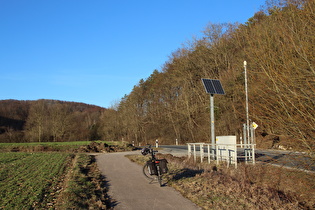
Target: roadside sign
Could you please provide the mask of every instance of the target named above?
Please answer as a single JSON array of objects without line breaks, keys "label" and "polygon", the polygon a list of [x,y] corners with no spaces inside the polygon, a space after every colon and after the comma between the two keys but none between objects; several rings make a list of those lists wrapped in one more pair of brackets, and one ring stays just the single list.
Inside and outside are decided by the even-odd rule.
[{"label": "roadside sign", "polygon": [[253,121],[252,126],[254,129],[257,129],[258,125],[254,122]]}]

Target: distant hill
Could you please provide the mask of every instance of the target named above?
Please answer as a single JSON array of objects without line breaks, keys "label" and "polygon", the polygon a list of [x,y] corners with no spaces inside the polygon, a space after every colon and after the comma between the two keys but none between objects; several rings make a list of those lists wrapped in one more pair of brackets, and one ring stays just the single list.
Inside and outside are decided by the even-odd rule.
[{"label": "distant hill", "polygon": [[[40,125],[43,129],[43,141],[56,140],[57,124],[57,118],[59,115],[59,121],[66,120],[63,125],[59,125],[59,130],[66,129],[65,131],[61,131],[60,136],[67,137],[63,140],[82,140],[86,140],[87,136],[83,139],[82,136],[76,136],[76,133],[82,133],[82,131],[75,132],[75,127],[71,126],[80,122],[85,122],[88,115],[91,119],[92,123],[99,124],[99,115],[107,109],[97,106],[83,103],[42,99],[40,100],[0,100],[0,142],[14,142],[33,141],[31,137],[29,140],[26,136],[30,136],[31,128],[32,127]],[[77,129],[81,129],[85,126],[78,126]],[[69,136],[70,129],[72,134]],[[40,122],[38,119],[44,119]],[[52,129],[55,129],[55,135]],[[36,109],[41,106],[41,109]],[[72,136],[72,139],[68,138]],[[59,141],[64,139],[58,139]]]}]

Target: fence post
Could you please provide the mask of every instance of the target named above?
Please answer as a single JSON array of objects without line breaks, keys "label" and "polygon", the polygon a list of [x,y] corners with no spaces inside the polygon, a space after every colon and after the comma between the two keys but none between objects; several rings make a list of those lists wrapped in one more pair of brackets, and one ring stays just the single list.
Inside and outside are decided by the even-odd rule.
[{"label": "fence post", "polygon": [[203,142],[202,144],[201,142],[200,147],[200,152],[201,164],[203,162],[204,154]]},{"label": "fence post", "polygon": [[244,147],[245,159],[245,163],[247,163],[248,157],[248,150],[247,139],[247,135],[246,137],[247,133],[247,129],[246,124],[243,124],[243,133]]},{"label": "fence post", "polygon": [[229,167],[230,163],[230,156],[231,158],[230,154],[230,150],[228,146],[225,147],[226,153],[226,154],[227,167]]},{"label": "fence post", "polygon": [[[242,144],[214,144],[214,145],[210,143],[187,143],[188,149],[188,156],[190,159],[193,154],[194,159],[195,163],[197,160],[197,156],[200,156],[202,163],[205,156],[206,155],[208,155],[208,161],[209,165],[211,162],[211,158],[216,159],[216,164],[219,165],[220,161],[224,161],[224,158],[226,158],[228,168],[234,161],[235,167],[235,168],[239,167],[237,161],[238,155],[237,151],[238,147],[242,146]],[[245,159],[246,163],[252,162],[252,164],[255,164],[255,144],[251,143],[246,143],[248,144],[243,144],[244,148],[244,150],[246,153]],[[197,154],[197,150],[196,150],[199,144],[200,150],[200,154]],[[205,152],[205,148],[207,148],[208,149],[207,154]],[[227,153],[224,156],[223,151]]]},{"label": "fence post", "polygon": [[194,160],[196,163],[196,146],[197,145],[193,144],[194,152]]},{"label": "fence post", "polygon": [[208,154],[208,162],[210,165],[210,158],[211,160],[210,151],[210,146],[211,145],[207,144]]},{"label": "fence post", "polygon": [[237,146],[236,144],[234,148],[235,150],[234,160],[235,168],[237,168]]},{"label": "fence post", "polygon": [[215,149],[216,153],[216,158],[217,162],[216,160],[218,166],[219,164],[218,151],[218,144],[215,144],[216,151]]},{"label": "fence post", "polygon": [[191,156],[191,145],[188,143],[187,142],[188,148],[188,158],[192,157]]},{"label": "fence post", "polygon": [[255,144],[252,144],[252,154],[253,158],[252,156],[253,164],[255,164]]}]

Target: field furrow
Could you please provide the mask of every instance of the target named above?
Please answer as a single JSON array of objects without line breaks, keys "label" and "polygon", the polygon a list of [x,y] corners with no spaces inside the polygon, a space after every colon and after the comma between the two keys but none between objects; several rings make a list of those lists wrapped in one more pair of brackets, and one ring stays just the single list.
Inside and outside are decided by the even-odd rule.
[{"label": "field furrow", "polygon": [[26,208],[43,207],[41,203],[57,182],[59,177],[64,171],[67,164],[70,159],[70,154],[62,153],[0,153],[0,169],[1,167],[0,176],[0,208],[11,208],[18,209],[21,207]]}]

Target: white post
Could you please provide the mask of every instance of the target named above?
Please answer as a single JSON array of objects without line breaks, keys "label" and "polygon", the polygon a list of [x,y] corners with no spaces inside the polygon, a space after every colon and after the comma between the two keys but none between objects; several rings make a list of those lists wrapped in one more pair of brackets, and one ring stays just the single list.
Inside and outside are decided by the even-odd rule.
[{"label": "white post", "polygon": [[218,145],[217,144],[215,145],[216,153],[215,151],[216,157],[217,162],[216,160],[218,166],[219,163],[218,152]]},{"label": "white post", "polygon": [[230,150],[228,146],[227,145],[225,146],[226,154],[227,167],[229,167],[230,163]]},{"label": "white post", "polygon": [[188,158],[192,157],[191,156],[191,152],[192,154],[191,150],[191,146],[188,142],[187,146],[188,144]]},{"label": "white post", "polygon": [[[248,62],[244,61],[244,66],[245,82],[245,87],[246,103],[246,113],[247,129],[247,135],[248,141],[250,140],[249,135],[250,135],[249,124],[249,114],[248,99],[248,94],[247,79],[247,71],[246,66],[247,68],[247,63]],[[250,143],[249,141],[248,143]]]},{"label": "white post", "polygon": [[194,161],[196,161],[196,146],[197,145],[193,144],[194,152]]},{"label": "white post", "polygon": [[255,130],[253,126],[251,124],[250,130],[251,128],[251,141],[252,139],[251,143],[254,144],[255,144]]},{"label": "white post", "polygon": [[203,144],[200,144],[200,152],[201,164],[203,162],[204,154]]},{"label": "white post", "polygon": [[255,163],[255,146],[256,145],[252,144],[252,161],[254,165]]},{"label": "white post", "polygon": [[243,133],[244,147],[245,158],[245,162],[247,163],[248,157],[248,141],[246,135],[246,130],[247,132],[246,128],[247,130],[246,125],[247,124],[243,124]]},{"label": "white post", "polygon": [[208,162],[210,165],[210,158],[211,160],[210,153],[210,146],[211,145],[207,144],[208,154]]},{"label": "white post", "polygon": [[237,145],[235,145],[234,150],[235,148],[235,153],[234,158],[235,168],[237,168]]}]

